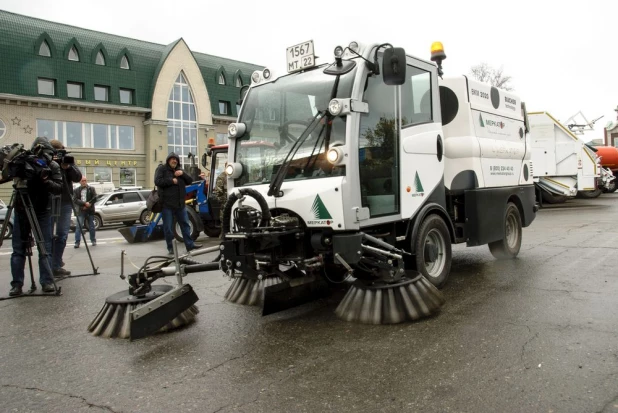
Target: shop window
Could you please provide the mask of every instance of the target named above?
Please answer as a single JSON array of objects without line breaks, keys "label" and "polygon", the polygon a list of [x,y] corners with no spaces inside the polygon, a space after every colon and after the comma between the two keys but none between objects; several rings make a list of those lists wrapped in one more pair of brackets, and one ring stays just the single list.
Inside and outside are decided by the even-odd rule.
[{"label": "shop window", "polygon": [[136,186],[136,169],[134,168],[120,168],[120,177],[119,181],[121,187],[126,186]]},{"label": "shop window", "polygon": [[94,172],[94,181],[97,182],[112,182],[112,168],[108,167],[95,167],[93,168]]}]

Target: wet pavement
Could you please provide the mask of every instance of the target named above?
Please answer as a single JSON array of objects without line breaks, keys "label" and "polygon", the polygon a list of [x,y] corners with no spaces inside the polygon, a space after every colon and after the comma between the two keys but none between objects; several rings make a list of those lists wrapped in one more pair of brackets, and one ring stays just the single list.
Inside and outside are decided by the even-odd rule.
[{"label": "wet pavement", "polygon": [[[62,297],[27,297],[0,302],[0,411],[15,412],[318,412],[326,411],[347,412],[618,412],[618,273],[614,266],[618,243],[618,193],[591,200],[577,200],[541,210],[531,227],[524,229],[524,240],[518,260],[496,261],[485,246],[473,248],[455,245],[451,277],[443,291],[447,301],[440,314],[419,322],[385,326],[354,325],[340,320],[333,313],[343,294],[263,318],[258,308],[230,304],[222,299],[231,282],[218,272],[188,275],[188,279],[200,298],[198,320],[188,328],[135,341],[94,337],[85,330],[108,296],[126,288],[120,277],[120,250],[125,249],[134,266],[140,266],[148,256],[165,252],[164,241],[128,245],[114,228],[100,231],[91,255],[101,274],[61,280]],[[91,270],[85,248],[73,249],[72,234],[65,255],[66,268],[80,274]],[[6,296],[10,287],[10,240],[0,250],[0,296]],[[217,244],[203,236],[205,244]]]}]

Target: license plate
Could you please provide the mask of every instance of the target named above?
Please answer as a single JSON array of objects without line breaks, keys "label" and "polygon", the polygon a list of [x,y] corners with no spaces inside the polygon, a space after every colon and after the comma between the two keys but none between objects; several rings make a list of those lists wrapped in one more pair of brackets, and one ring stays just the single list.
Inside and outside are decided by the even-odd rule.
[{"label": "license plate", "polygon": [[286,52],[288,73],[292,73],[311,67],[315,66],[315,58],[313,41],[311,40],[291,47],[288,47]]}]

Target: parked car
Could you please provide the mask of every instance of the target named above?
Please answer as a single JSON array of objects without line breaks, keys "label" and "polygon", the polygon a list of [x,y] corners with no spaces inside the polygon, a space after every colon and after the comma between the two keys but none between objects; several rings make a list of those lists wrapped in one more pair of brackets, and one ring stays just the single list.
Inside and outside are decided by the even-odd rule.
[{"label": "parked car", "polygon": [[[2,229],[6,216],[8,209],[5,203],[1,200],[0,201],[0,230]],[[4,235],[4,239],[9,238],[12,236],[13,228],[14,217],[12,214],[10,220],[7,226],[6,232]]]},{"label": "parked car", "polygon": [[[101,194],[95,198],[95,214],[94,219],[95,229],[99,229],[104,225],[119,223],[129,226],[134,224],[136,220],[146,226],[149,222],[151,213],[147,210],[146,201],[151,191],[149,190],[127,190]],[[77,219],[74,215],[71,220],[71,230],[75,231]]]}]

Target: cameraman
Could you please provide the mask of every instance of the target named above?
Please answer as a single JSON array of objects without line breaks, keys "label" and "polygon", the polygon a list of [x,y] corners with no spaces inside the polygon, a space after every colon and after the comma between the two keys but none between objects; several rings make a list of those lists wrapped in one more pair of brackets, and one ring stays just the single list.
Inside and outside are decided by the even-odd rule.
[{"label": "cameraman", "polygon": [[72,273],[62,268],[64,263],[62,259],[70,227],[72,213],[73,187],[73,183],[79,183],[83,175],[74,164],[72,157],[66,155],[66,151],[64,145],[58,140],[54,139],[49,142],[56,151],[54,161],[60,164],[63,182],[63,186],[59,216],[56,225],[56,233],[53,242],[52,268],[54,276],[67,276]]},{"label": "cameraman", "polygon": [[[62,191],[62,177],[59,165],[52,159],[54,152],[53,148],[46,138],[38,136],[33,143],[31,150],[36,157],[38,169],[34,168],[36,175],[27,181],[27,187],[26,192],[30,199],[43,237],[44,246],[48,255],[44,256],[39,248],[39,266],[40,282],[43,292],[54,292],[53,278],[50,272],[51,259],[50,255],[52,243],[52,235],[50,205],[51,198],[50,194],[60,195]],[[11,289],[8,296],[21,295],[24,279],[24,271],[26,259],[26,253],[29,246],[31,229],[25,207],[22,202],[21,197],[17,196],[15,200],[14,214],[14,229],[12,239],[11,271],[12,275]]]}]

